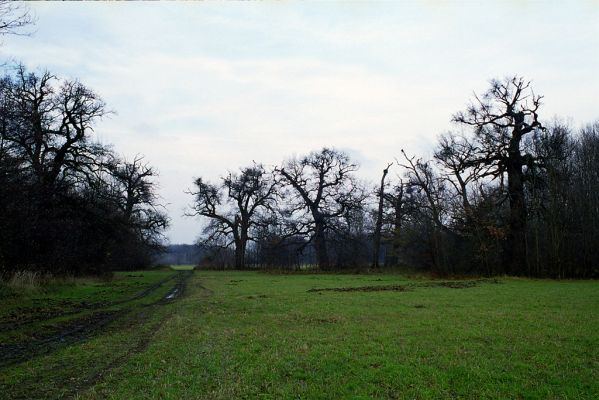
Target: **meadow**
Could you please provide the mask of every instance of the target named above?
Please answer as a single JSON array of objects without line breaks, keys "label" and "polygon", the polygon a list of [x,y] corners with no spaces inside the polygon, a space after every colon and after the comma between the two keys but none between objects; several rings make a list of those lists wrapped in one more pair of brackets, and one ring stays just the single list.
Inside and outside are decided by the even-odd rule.
[{"label": "meadow", "polygon": [[74,282],[38,290],[16,292],[3,291],[0,312],[0,397],[15,399],[55,398],[106,399],[395,399],[462,398],[599,399],[599,282],[535,280],[514,278],[443,280],[396,274],[280,274],[256,272],[191,271],[185,268],[178,271],[148,271],[118,274],[112,281]]}]

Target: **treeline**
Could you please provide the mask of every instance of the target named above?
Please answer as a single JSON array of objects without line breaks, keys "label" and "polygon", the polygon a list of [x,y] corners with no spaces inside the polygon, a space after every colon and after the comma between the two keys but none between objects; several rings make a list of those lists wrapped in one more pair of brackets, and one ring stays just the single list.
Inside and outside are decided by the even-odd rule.
[{"label": "treeline", "polygon": [[542,97],[535,94],[527,81],[516,77],[491,81],[488,91],[474,97],[467,109],[452,116],[457,131],[441,135],[431,160],[414,157],[400,149],[397,159],[386,166],[376,189],[357,179],[358,166],[343,152],[325,148],[268,169],[259,163],[229,173],[217,183],[210,183],[199,177],[190,193],[195,198],[188,215],[204,217],[206,223],[201,241],[211,252],[202,262],[221,268],[279,268],[298,269],[313,265],[323,270],[399,265],[403,264],[444,275],[468,274],[590,278],[599,276],[599,123],[590,124],[578,131],[559,121],[545,122],[539,117]]},{"label": "treeline", "polygon": [[119,156],[108,146],[98,143],[94,138],[94,125],[109,113],[104,102],[98,95],[78,81],[60,79],[48,72],[39,73],[27,71],[23,66],[16,66],[0,79],[0,270],[9,273],[21,269],[50,271],[54,273],[104,273],[113,269],[143,267],[149,265],[155,250],[161,246],[162,232],[169,220],[158,205],[154,179],[157,173],[138,156],[129,161]]},{"label": "treeline", "polygon": [[199,246],[191,244],[176,244],[174,245],[167,245],[161,253],[156,255],[153,262],[157,265],[197,265],[201,263],[205,256],[205,251],[202,246]]}]

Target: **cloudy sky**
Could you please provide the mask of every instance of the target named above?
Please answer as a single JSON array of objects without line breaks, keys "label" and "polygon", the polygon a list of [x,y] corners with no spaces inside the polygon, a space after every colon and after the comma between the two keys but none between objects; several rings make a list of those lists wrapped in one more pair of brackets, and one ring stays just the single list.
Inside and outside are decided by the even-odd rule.
[{"label": "cloudy sky", "polygon": [[31,69],[45,68],[62,77],[77,78],[100,94],[116,114],[101,122],[95,131],[102,142],[114,144],[117,151],[130,158],[140,153],[160,171],[160,192],[173,220],[168,235],[172,243],[192,243],[200,231],[200,221],[182,217],[184,207],[192,200],[184,192],[198,175],[214,180],[231,169],[250,164],[254,160],[269,165],[328,145],[347,151],[361,164],[361,177],[376,180],[380,170],[402,150],[425,156],[430,154],[438,134],[453,128],[450,115],[464,107],[474,91],[484,91],[490,78],[518,74],[532,80],[536,92],[545,95],[543,118],[562,117],[577,125],[599,119],[599,1],[548,1],[444,2],[438,1],[297,3],[268,1],[251,3],[28,3],[38,20],[33,37],[4,37],[0,56],[21,61]]}]

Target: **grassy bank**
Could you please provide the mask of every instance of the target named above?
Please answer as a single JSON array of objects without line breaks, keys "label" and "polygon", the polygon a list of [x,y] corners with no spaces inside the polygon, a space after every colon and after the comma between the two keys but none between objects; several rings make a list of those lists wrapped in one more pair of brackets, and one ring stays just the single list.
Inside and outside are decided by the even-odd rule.
[{"label": "grassy bank", "polygon": [[174,302],[159,305],[144,313],[145,307],[133,308],[126,316],[112,322],[102,333],[86,340],[0,370],[0,391],[18,397],[38,398],[59,393],[86,399],[106,398],[217,399],[250,398],[350,398],[357,399],[380,398],[599,398],[599,282],[508,279],[453,282],[410,280],[397,275],[277,275],[246,272],[219,272],[199,271],[188,280],[183,296]]}]

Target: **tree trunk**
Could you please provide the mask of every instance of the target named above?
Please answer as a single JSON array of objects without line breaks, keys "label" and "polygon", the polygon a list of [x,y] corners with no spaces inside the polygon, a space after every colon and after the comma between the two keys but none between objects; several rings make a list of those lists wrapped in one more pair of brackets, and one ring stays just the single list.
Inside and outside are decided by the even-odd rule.
[{"label": "tree trunk", "polygon": [[235,269],[237,269],[241,270],[245,269],[245,260],[246,242],[241,239],[239,239],[235,241]]},{"label": "tree trunk", "polygon": [[383,170],[383,174],[381,179],[381,183],[379,191],[379,202],[376,222],[374,236],[374,244],[373,261],[372,265],[374,269],[379,267],[380,248],[381,237],[382,223],[384,200],[384,184],[386,176],[388,172],[388,168]]},{"label": "tree trunk", "polygon": [[400,243],[401,228],[402,222],[402,217],[403,189],[395,200],[394,205],[395,219],[394,220],[393,245],[392,244],[393,259],[393,265],[397,265],[399,263]]},{"label": "tree trunk", "polygon": [[518,145],[517,153],[510,154],[507,165],[508,187],[508,195],[510,208],[509,227],[507,238],[506,258],[504,264],[505,274],[522,275],[526,273],[527,258],[526,235],[527,215],[524,191],[522,164],[520,160],[519,145],[519,140]]},{"label": "tree trunk", "polygon": [[403,208],[403,183],[400,183],[397,188],[397,192],[393,195],[386,195],[386,200],[390,202],[393,208],[394,216],[393,231],[391,243],[392,247],[391,252],[388,252],[385,260],[386,265],[392,265],[396,266],[399,262],[400,247],[400,238],[402,226],[403,214],[402,216]]},{"label": "tree trunk", "polygon": [[235,250],[235,269],[242,270],[246,268],[246,250],[248,239],[248,228],[243,225],[241,222],[238,227],[238,231],[234,232]]},{"label": "tree trunk", "polygon": [[321,218],[315,218],[315,226],[314,245],[316,253],[318,265],[320,269],[324,270],[328,270],[330,267],[330,263],[327,249],[325,233],[324,224]]}]

